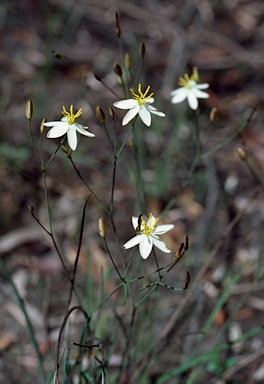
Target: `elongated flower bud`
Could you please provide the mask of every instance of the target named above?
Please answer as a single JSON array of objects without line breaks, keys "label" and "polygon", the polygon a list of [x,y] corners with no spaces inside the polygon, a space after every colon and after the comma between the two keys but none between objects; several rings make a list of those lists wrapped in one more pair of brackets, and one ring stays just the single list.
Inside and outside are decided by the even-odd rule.
[{"label": "elongated flower bud", "polygon": [[26,118],[30,121],[31,121],[33,114],[33,104],[31,100],[28,100],[26,104]]},{"label": "elongated flower bud", "polygon": [[218,119],[218,111],[216,107],[213,107],[210,113],[210,118],[211,122],[215,123]]},{"label": "elongated flower bud", "polygon": [[246,161],[248,156],[246,152],[242,147],[238,147],[236,150],[236,152],[238,156],[241,159],[239,160]]},{"label": "elongated flower bud", "polygon": [[106,227],[105,220],[101,217],[98,221],[98,230],[101,237],[105,239],[106,237],[107,232]]},{"label": "elongated flower bud", "polygon": [[96,114],[99,120],[104,123],[105,121],[105,114],[103,110],[100,106],[97,106],[96,109]]},{"label": "elongated flower bud", "polygon": [[129,53],[125,54],[125,61],[124,59],[125,63],[125,67],[129,72],[131,68],[131,59],[129,54],[127,54]]},{"label": "elongated flower bud", "polygon": [[113,108],[111,107],[109,107],[108,111],[111,118],[114,120],[115,115],[114,112]]},{"label": "elongated flower bud", "polygon": [[143,41],[140,45],[140,54],[143,59],[144,59],[146,52],[146,50],[144,42]]},{"label": "elongated flower bud", "polygon": [[116,30],[116,34],[118,38],[121,36],[121,31],[119,23],[119,17],[117,13],[115,14]]},{"label": "elongated flower bud", "polygon": [[116,74],[118,76],[122,77],[122,71],[121,66],[117,63],[115,61],[113,67]]},{"label": "elongated flower bud", "polygon": [[40,132],[43,133],[45,129],[44,123],[46,122],[46,118],[44,118],[41,123],[40,126]]}]

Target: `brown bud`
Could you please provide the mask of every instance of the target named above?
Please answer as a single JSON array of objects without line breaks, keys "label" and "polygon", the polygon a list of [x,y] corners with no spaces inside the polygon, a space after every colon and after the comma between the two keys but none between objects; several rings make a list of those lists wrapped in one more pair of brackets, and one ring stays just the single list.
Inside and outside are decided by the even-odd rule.
[{"label": "brown bud", "polygon": [[121,33],[121,31],[119,23],[119,17],[117,13],[115,14],[116,30],[116,34],[118,38],[120,37]]},{"label": "brown bud", "polygon": [[102,217],[98,220],[98,228],[99,234],[101,237],[105,239],[107,234],[106,226],[105,221]]},{"label": "brown bud", "polygon": [[110,116],[114,121],[115,115],[114,111],[112,107],[109,107],[108,110]]},{"label": "brown bud", "polygon": [[145,45],[143,41],[140,45],[140,54],[143,59],[144,59],[146,52]]},{"label": "brown bud", "polygon": [[96,114],[99,120],[104,123],[105,121],[105,114],[103,110],[100,106],[97,106],[96,109]]},{"label": "brown bud", "polygon": [[125,61],[124,59],[125,63],[125,67],[129,72],[131,68],[131,59],[129,54],[127,54],[129,53],[125,54]]},{"label": "brown bud", "polygon": [[185,290],[187,289],[190,282],[190,274],[187,270],[186,275],[186,276],[184,284],[182,285],[182,289]]},{"label": "brown bud", "polygon": [[71,157],[72,153],[72,149],[71,148],[67,148],[63,145],[61,145],[61,149],[64,150],[62,151],[68,155],[68,157]]},{"label": "brown bud", "polygon": [[96,73],[93,73],[94,76],[97,81],[101,82],[102,80],[100,76]]},{"label": "brown bud", "polygon": [[213,107],[210,113],[210,118],[211,122],[215,123],[218,119],[219,115],[218,116],[218,111],[216,107]]},{"label": "brown bud", "polygon": [[54,57],[58,59],[62,59],[63,57],[60,53],[54,50],[53,49],[52,53]]},{"label": "brown bud", "polygon": [[239,160],[246,161],[248,156],[247,153],[244,148],[240,147],[239,146],[236,150],[236,152],[238,156],[241,159]]},{"label": "brown bud", "polygon": [[31,121],[33,114],[33,105],[31,100],[28,100],[26,104],[26,118],[30,121]]},{"label": "brown bud", "polygon": [[122,71],[121,66],[117,63],[115,61],[113,67],[115,72],[117,76],[122,77]]},{"label": "brown bud", "polygon": [[41,123],[40,126],[40,132],[43,133],[45,129],[44,123],[46,122],[46,118],[44,118]]}]

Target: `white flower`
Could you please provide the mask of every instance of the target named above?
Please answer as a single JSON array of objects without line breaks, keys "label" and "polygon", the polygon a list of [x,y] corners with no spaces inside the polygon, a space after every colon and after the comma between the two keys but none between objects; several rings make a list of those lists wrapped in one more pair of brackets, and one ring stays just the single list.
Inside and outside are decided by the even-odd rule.
[{"label": "white flower", "polygon": [[194,110],[198,109],[198,99],[204,99],[209,97],[208,93],[201,91],[202,89],[206,89],[209,87],[209,83],[201,84],[197,84],[199,77],[197,68],[193,68],[193,75],[190,77],[186,74],[182,77],[179,78],[179,84],[181,87],[171,92],[172,100],[170,101],[174,104],[179,103],[183,101],[187,98],[190,108]]},{"label": "white flower", "polygon": [[132,224],[137,234],[132,238],[124,244],[124,248],[128,249],[135,246],[139,244],[139,250],[141,255],[143,259],[147,258],[151,252],[153,245],[154,245],[162,251],[166,253],[170,253],[171,252],[166,246],[164,242],[160,240],[159,235],[163,234],[172,229],[175,225],[160,225],[156,227],[156,225],[159,219],[152,215],[151,213],[146,223],[141,215],[138,217],[132,217]]},{"label": "white flower", "polygon": [[138,89],[139,96],[131,88],[130,90],[133,96],[133,99],[127,99],[116,102],[112,105],[120,109],[129,109],[129,110],[124,117],[122,121],[123,126],[127,124],[138,114],[145,125],[150,126],[151,124],[151,113],[159,116],[164,117],[165,115],[164,113],[157,110],[154,106],[150,105],[154,102],[153,93],[147,96],[151,86],[148,86],[144,94],[141,90],[141,84],[139,84]]},{"label": "white flower", "polygon": [[75,123],[76,118],[78,118],[82,113],[82,109],[79,109],[75,115],[73,112],[73,106],[72,104],[68,113],[63,105],[62,113],[65,117],[62,117],[61,121],[56,121],[48,122],[44,123],[44,126],[53,127],[48,131],[47,136],[49,138],[57,138],[67,134],[68,143],[70,147],[73,151],[77,148],[77,135],[76,130],[83,135],[90,137],[94,137],[95,135],[87,131],[88,127]]}]

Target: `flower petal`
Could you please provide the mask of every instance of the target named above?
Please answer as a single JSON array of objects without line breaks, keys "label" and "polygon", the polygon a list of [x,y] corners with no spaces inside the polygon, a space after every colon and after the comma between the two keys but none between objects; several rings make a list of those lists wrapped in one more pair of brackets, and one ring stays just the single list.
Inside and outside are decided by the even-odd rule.
[{"label": "flower petal", "polygon": [[74,125],[76,130],[81,134],[89,137],[93,137],[96,136],[85,129],[88,129],[88,127],[85,127],[79,124],[75,123]]},{"label": "flower petal", "polygon": [[189,91],[187,97],[189,105],[191,109],[196,110],[198,106],[198,102],[197,98],[194,93],[193,91]]},{"label": "flower petal", "polygon": [[138,113],[140,108],[138,104],[138,102],[136,105],[127,112],[122,121],[122,124],[123,126],[129,123]]},{"label": "flower petal", "polygon": [[198,89],[193,89],[193,91],[194,95],[198,98],[205,99],[209,97],[209,94],[205,92],[201,91]]},{"label": "flower petal", "polygon": [[133,216],[132,219],[132,224],[135,230],[137,229],[138,225],[138,217]]},{"label": "flower petal", "polygon": [[209,85],[208,83],[203,83],[205,84],[197,84],[196,88],[201,89],[206,89],[210,86]]},{"label": "flower petal", "polygon": [[67,133],[67,134],[68,143],[70,147],[74,152],[77,146],[77,137],[76,130],[73,123],[73,125],[70,125],[70,127]]},{"label": "flower petal", "polygon": [[163,234],[171,230],[174,226],[175,225],[169,224],[171,225],[166,224],[168,225],[161,225],[157,226],[154,232],[155,235],[158,235]]},{"label": "flower petal", "polygon": [[179,103],[185,100],[187,96],[187,92],[186,88],[182,87],[182,88],[177,89],[171,92],[172,97],[173,95],[171,102],[174,104]]},{"label": "flower petal", "polygon": [[171,251],[167,248],[165,244],[161,239],[154,235],[151,235],[152,240],[154,245],[163,252],[166,253],[170,253]]},{"label": "flower petal", "polygon": [[151,117],[150,113],[146,107],[144,106],[142,106],[139,110],[139,115],[141,119],[145,125],[150,126],[151,124]]},{"label": "flower petal", "polygon": [[148,104],[152,104],[154,102],[154,98],[152,97],[150,98],[145,100],[145,103]]},{"label": "flower petal", "polygon": [[141,255],[143,259],[146,259],[149,255],[151,252],[153,245],[152,237],[143,234],[142,236],[141,234],[141,239],[139,245],[139,250]]},{"label": "flower petal", "polygon": [[[66,123],[62,122],[55,122],[56,124],[48,131],[47,136],[49,138],[57,138],[62,136],[68,131],[69,127],[70,126]],[[47,124],[46,122],[45,124]]]},{"label": "flower petal", "polygon": [[123,246],[126,250],[127,249],[131,248],[139,244],[141,240],[141,236],[143,235],[137,235],[135,236],[126,242]]},{"label": "flower petal", "polygon": [[118,101],[113,104],[116,107],[120,109],[130,109],[136,106],[137,104],[138,106],[138,102],[134,99],[126,99],[124,100]]},{"label": "flower petal", "polygon": [[60,124],[63,122],[61,121],[52,121],[50,122],[46,122],[42,125],[49,127],[56,126],[54,125]]},{"label": "flower petal", "polygon": [[156,108],[150,105],[148,105],[147,108],[149,111],[150,112],[153,114],[163,117],[167,116],[162,112],[160,111]]}]

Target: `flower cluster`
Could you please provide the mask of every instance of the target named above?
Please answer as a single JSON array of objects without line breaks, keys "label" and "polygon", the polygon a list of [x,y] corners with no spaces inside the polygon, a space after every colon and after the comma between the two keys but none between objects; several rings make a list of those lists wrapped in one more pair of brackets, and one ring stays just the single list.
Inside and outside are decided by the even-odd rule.
[{"label": "flower cluster", "polygon": [[158,220],[151,212],[148,219],[146,223],[141,214],[139,217],[132,216],[132,224],[136,232],[136,235],[124,244],[124,248],[127,249],[131,248],[139,244],[139,251],[143,259],[147,259],[151,252],[153,246],[154,244],[157,248],[166,253],[172,252],[167,248],[165,244],[159,237],[159,235],[166,233],[174,227],[174,225],[161,225],[157,226]]}]

